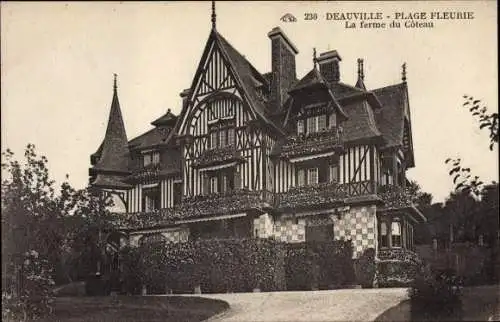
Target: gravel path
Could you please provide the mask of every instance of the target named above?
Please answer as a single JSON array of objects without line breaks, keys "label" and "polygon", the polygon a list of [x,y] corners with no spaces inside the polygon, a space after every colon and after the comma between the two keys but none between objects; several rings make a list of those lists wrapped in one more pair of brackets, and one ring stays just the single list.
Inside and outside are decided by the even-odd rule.
[{"label": "gravel path", "polygon": [[206,294],[201,296],[209,298],[221,299],[229,303],[230,309],[222,314],[207,320],[211,322],[220,321],[372,321],[384,311],[398,304],[403,300],[407,299],[406,289],[400,288],[384,289],[351,289],[327,291],[292,292],[250,293],[224,294]]}]

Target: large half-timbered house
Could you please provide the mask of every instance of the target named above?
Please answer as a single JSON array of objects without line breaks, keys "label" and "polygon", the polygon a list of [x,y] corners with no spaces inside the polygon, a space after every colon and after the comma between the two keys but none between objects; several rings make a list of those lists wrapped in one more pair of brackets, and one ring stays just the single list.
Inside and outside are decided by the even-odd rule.
[{"label": "large half-timbered house", "polygon": [[411,249],[413,245],[413,226],[426,218],[413,206],[410,196],[405,192],[406,171],[414,165],[410,111],[405,66],[401,83],[370,90],[364,84],[363,61],[358,58],[358,80],[354,86],[344,83],[340,74],[341,57],[335,50],[315,55],[311,70],[299,79],[296,74],[295,58],[299,51],[279,27],[272,29],[269,34],[271,49],[272,71],[262,74],[217,31],[213,12],[211,30],[191,85],[181,93],[182,103],[179,115],[174,115],[171,110],[151,123],[154,128],[128,141],[119,104],[116,77],[107,129],[101,146],[91,157],[90,184],[114,198],[115,212],[120,212],[120,221],[132,244],[161,241],[178,242],[196,238],[225,237],[273,238],[287,242],[298,242],[307,240],[352,239],[355,257],[368,248],[378,249],[396,247]]}]

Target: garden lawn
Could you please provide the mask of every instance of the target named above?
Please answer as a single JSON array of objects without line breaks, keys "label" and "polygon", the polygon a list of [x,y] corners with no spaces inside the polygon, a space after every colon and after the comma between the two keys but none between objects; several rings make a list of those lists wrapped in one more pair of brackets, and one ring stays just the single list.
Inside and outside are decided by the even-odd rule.
[{"label": "garden lawn", "polygon": [[54,315],[41,321],[47,322],[51,321],[74,322],[84,321],[88,322],[99,321],[160,321],[164,322],[201,321],[226,310],[230,307],[226,302],[218,300],[196,297],[160,296],[162,297],[150,296],[107,296],[105,297],[59,297],[55,299],[55,308]]}]

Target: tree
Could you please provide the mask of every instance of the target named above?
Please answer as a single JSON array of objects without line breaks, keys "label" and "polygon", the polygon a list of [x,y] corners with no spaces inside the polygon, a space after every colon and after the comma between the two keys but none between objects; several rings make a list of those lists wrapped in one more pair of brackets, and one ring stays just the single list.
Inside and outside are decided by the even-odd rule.
[{"label": "tree", "polygon": [[493,150],[494,146],[498,144],[499,117],[498,113],[487,114],[487,107],[483,105],[481,107],[481,100],[475,99],[472,96],[464,95],[465,102],[463,103],[463,107],[468,108],[474,117],[478,119],[480,130],[486,129],[489,133],[489,137],[490,141],[489,149]]},{"label": "tree", "polygon": [[[45,273],[51,272],[51,277],[61,283],[71,281],[71,272],[78,271],[80,263],[89,263],[95,267],[105,260],[104,248],[106,239],[104,234],[114,229],[112,215],[105,209],[112,204],[111,199],[86,189],[76,190],[71,187],[68,182],[63,182],[57,194],[54,181],[49,176],[47,157],[36,155],[34,144],[28,144],[24,154],[24,163],[16,160],[13,152],[7,149],[2,155],[3,159],[1,164],[3,173],[2,188],[2,274],[4,280],[3,293],[27,297],[34,295],[31,289],[24,288],[22,283],[26,282],[22,272],[23,267],[29,268],[34,266],[26,266],[26,260],[34,261],[25,257],[36,253],[37,267],[48,267],[38,271]],[[49,294],[43,289],[51,285],[46,282],[40,290],[43,294]]]}]

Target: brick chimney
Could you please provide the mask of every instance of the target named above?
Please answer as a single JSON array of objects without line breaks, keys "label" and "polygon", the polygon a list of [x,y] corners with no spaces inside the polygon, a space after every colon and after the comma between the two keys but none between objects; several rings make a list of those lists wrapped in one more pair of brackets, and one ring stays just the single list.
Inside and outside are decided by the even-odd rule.
[{"label": "brick chimney", "polygon": [[331,50],[333,51],[328,51],[321,54],[317,59],[320,68],[320,72],[327,82],[339,82],[340,78],[339,62],[341,61],[341,57],[336,50]]},{"label": "brick chimney", "polygon": [[295,55],[299,53],[297,49],[290,40],[279,27],[274,27],[267,35],[271,39],[272,67],[271,100],[279,110],[287,98],[289,90],[296,79],[296,72]]}]

